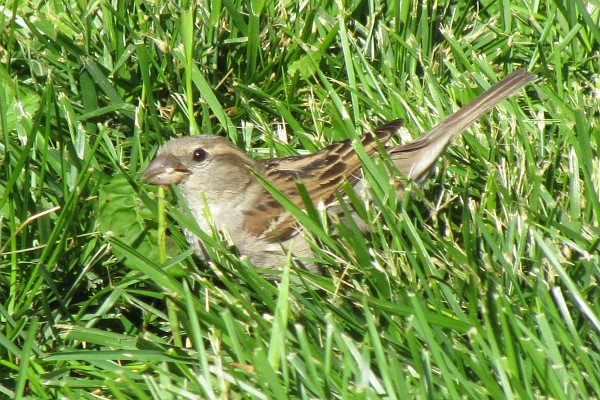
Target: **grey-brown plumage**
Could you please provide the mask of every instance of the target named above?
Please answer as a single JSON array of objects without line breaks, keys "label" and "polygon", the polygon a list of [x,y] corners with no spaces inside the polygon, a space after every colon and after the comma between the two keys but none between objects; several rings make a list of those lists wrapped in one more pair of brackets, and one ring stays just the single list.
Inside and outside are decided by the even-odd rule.
[{"label": "grey-brown plumage", "polygon": [[[348,181],[358,188],[363,183],[359,180],[361,163],[351,140],[342,141],[310,155],[259,160],[252,159],[225,138],[207,135],[199,135],[175,139],[164,145],[142,175],[142,180],[149,184],[160,185],[177,184],[201,229],[209,233],[212,222],[219,230],[226,230],[241,254],[249,257],[256,268],[278,269],[285,263],[290,245],[295,256],[308,259],[312,256],[309,247],[300,234],[295,220],[287,210],[269,194],[252,172],[258,173],[296,205],[303,208],[304,203],[297,191],[296,182],[301,181],[306,188],[313,203],[321,202],[331,206],[336,192],[344,181]],[[404,145],[385,147],[391,160],[403,176],[421,185],[437,160],[453,139],[472,123],[512,93],[534,78],[534,74],[521,70],[509,75],[421,137]],[[385,145],[402,124],[402,120],[394,120],[363,136],[361,142],[367,154],[372,155],[380,145]],[[196,236],[187,231],[186,236],[198,255],[202,255],[202,244]],[[311,262],[303,262],[307,269],[318,272],[318,267]],[[404,181],[399,180],[397,194],[402,197]],[[206,200],[206,210],[203,195]]]}]

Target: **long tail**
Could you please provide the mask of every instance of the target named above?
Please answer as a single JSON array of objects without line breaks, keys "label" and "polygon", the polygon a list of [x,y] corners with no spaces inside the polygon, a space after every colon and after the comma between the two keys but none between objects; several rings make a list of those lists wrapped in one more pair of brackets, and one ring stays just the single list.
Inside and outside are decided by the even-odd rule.
[{"label": "long tail", "polygon": [[460,134],[470,125],[518,89],[535,78],[535,75],[525,70],[518,70],[505,77],[486,91],[477,97],[468,104],[447,118],[427,133],[415,140],[406,144],[394,147],[388,149],[391,159],[396,165],[400,172],[420,184],[424,182],[428,173],[439,157],[455,137]]}]

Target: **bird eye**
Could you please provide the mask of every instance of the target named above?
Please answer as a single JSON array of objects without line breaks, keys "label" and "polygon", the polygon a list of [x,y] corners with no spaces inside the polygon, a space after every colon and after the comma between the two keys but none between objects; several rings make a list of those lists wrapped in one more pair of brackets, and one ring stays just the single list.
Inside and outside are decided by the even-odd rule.
[{"label": "bird eye", "polygon": [[204,149],[200,148],[196,149],[195,149],[193,153],[193,160],[197,162],[201,162],[205,160],[207,155],[207,153]]}]

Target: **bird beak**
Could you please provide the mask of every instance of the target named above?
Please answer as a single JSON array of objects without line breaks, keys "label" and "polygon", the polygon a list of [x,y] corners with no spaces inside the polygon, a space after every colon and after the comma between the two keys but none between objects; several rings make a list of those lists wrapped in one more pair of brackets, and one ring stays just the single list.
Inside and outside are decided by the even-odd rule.
[{"label": "bird beak", "polygon": [[157,156],[140,176],[141,181],[148,184],[155,185],[167,186],[171,184],[178,184],[192,172],[173,156],[167,154],[163,154]]}]

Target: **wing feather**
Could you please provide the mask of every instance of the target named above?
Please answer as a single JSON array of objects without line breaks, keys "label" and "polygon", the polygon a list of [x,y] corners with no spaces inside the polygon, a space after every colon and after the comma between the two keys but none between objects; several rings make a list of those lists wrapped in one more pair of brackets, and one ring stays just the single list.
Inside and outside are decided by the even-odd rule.
[{"label": "wing feather", "polygon": [[[343,182],[352,178],[352,176],[361,165],[360,159],[354,148],[352,138],[332,145],[316,153],[308,155],[266,159],[259,161],[266,180],[297,206],[303,209],[304,203],[297,189],[297,183],[301,182],[306,188],[311,200],[315,204],[321,201],[327,204],[331,200],[338,189]],[[245,219],[261,223],[246,228],[251,232],[269,241],[284,241],[296,234],[296,221],[290,213],[277,201],[272,196],[265,196],[271,200],[247,212],[253,217]],[[398,119],[390,122],[361,137],[361,143],[368,155],[373,154],[379,146],[383,146],[402,125],[402,120]]]}]

